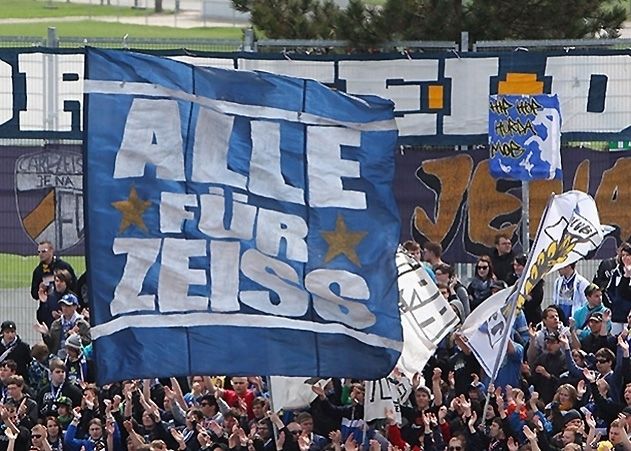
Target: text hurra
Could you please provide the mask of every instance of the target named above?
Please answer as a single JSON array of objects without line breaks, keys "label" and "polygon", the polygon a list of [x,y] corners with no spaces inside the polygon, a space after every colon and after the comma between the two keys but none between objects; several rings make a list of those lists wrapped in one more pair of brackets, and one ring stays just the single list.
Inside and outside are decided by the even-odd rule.
[{"label": "text hurra", "polygon": [[[364,277],[346,270],[321,268],[300,275],[288,261],[304,263],[308,261],[307,235],[308,226],[302,217],[248,204],[248,193],[313,208],[367,209],[365,192],[343,189],[342,178],[360,178],[360,162],[341,158],[341,145],[359,147],[361,138],[360,131],[330,127],[308,126],[306,131],[307,197],[302,188],[287,184],[281,172],[280,126],[277,122],[250,120],[251,152],[247,176],[231,170],[227,163],[235,118],[200,107],[195,132],[190,173],[186,173],[185,156],[178,103],[172,100],[135,99],[128,114],[122,142],[116,156],[113,178],[120,179],[144,177],[146,165],[154,165],[157,179],[209,184],[208,193],[202,195],[162,191],[160,202],[160,233],[169,235],[162,238],[115,238],[112,249],[114,254],[126,256],[125,269],[116,287],[110,308],[112,315],[155,310],[156,294],[159,312],[191,311],[239,312],[241,303],[261,312],[289,317],[301,317],[307,313],[311,297],[315,312],[325,320],[343,323],[360,329],[372,326],[377,319],[364,303],[370,298],[370,289]],[[160,263],[158,280],[152,294],[141,294],[148,271],[159,259]],[[207,239],[191,239],[183,234],[186,223],[193,224]],[[240,281],[243,276],[268,290],[240,290]],[[190,285],[207,286],[209,296],[193,296],[188,293]],[[206,257],[209,270],[190,267],[190,258]],[[224,191],[232,188],[242,192],[233,192],[231,202],[227,202]],[[242,252],[241,241],[252,241],[254,246]],[[275,292],[277,299],[272,300],[269,292]],[[231,217],[227,228],[224,220]]]}]

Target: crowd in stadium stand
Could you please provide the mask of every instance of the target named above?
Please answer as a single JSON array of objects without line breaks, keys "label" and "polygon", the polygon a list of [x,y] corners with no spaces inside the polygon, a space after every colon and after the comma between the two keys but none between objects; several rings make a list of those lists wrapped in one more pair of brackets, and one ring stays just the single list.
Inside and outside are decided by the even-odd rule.
[{"label": "crowd in stadium stand", "polygon": [[[394,415],[367,424],[363,422],[365,387],[361,380],[333,379],[323,386],[313,384],[314,401],[303,409],[273,414],[267,381],[260,377],[222,377],[214,375],[197,375],[186,378],[127,380],[103,386],[95,385],[88,307],[84,302],[86,289],[76,278],[72,267],[55,255],[52,243],[44,242],[37,247],[41,262],[33,272],[32,296],[39,305],[36,328],[43,340],[30,346],[20,340],[14,321],[6,320],[1,324],[0,361],[0,451],[92,451],[96,450],[207,451],[353,451],[361,449],[373,451],[564,450],[631,450],[631,367],[629,357],[629,331],[631,327],[631,245],[623,242],[616,256],[601,263],[591,282],[572,265],[559,271],[550,299],[544,299],[543,284],[536,285],[518,316],[505,359],[492,385],[457,329],[442,341],[428,364],[410,380],[395,370],[391,378],[409,384],[409,398],[402,400],[400,425]],[[510,237],[497,235],[493,254],[478,258],[473,279],[465,284],[442,258],[440,244],[407,242],[403,245],[427,270],[462,321],[495,292],[517,281],[528,257],[512,253]]]}]

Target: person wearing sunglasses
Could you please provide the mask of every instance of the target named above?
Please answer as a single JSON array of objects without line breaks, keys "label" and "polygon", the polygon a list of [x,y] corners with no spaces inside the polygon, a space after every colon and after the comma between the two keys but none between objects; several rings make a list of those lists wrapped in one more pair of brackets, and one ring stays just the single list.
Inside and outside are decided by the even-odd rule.
[{"label": "person wearing sunglasses", "polygon": [[75,292],[77,280],[74,270],[70,264],[64,261],[55,254],[54,246],[51,241],[44,240],[39,243],[37,249],[37,254],[39,258],[39,263],[32,272],[31,295],[34,300],[39,300],[39,293],[40,287],[43,283],[47,287],[49,291],[53,289],[54,272],[59,269],[64,269],[68,270],[72,277],[69,289]]},{"label": "person wearing sunglasses", "polygon": [[41,451],[50,451],[50,446],[47,441],[47,432],[46,427],[40,424],[37,424],[31,428],[31,449],[35,448]]},{"label": "person wearing sunglasses", "polygon": [[469,295],[471,312],[472,311],[491,295],[491,287],[495,277],[491,260],[489,256],[484,255],[479,257],[476,263],[474,276],[467,288],[467,291]]}]

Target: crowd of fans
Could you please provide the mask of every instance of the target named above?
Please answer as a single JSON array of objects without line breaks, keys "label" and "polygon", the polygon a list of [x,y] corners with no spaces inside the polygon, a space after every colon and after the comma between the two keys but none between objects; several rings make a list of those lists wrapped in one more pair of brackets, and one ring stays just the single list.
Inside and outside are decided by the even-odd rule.
[{"label": "crowd of fans", "polygon": [[[87,287],[77,279],[71,266],[55,255],[52,243],[39,243],[40,262],[33,273],[32,296],[39,304],[36,328],[43,340],[30,346],[19,339],[14,321],[2,321],[0,348],[0,451],[122,451],[199,451],[355,451],[360,449],[373,451],[586,450],[631,450],[631,367],[629,357],[629,331],[631,327],[631,245],[623,243],[616,256],[601,263],[591,283],[571,265],[559,272],[551,299],[544,299],[543,282],[535,286],[515,323],[505,359],[493,384],[483,373],[466,340],[457,329],[442,341],[428,364],[410,380],[395,370],[390,377],[400,389],[401,420],[391,413],[384,418],[364,423],[364,383],[358,380],[333,379],[324,386],[313,384],[314,401],[300,410],[274,413],[266,380],[259,377],[225,377],[202,375],[171,379],[127,380],[103,386],[95,385],[88,307],[84,302]],[[451,266],[443,261],[440,244],[407,242],[403,246],[425,267],[462,321],[495,292],[516,282],[525,268],[527,256],[513,254],[509,237],[498,234],[494,252],[477,260],[474,278],[463,285]]]}]

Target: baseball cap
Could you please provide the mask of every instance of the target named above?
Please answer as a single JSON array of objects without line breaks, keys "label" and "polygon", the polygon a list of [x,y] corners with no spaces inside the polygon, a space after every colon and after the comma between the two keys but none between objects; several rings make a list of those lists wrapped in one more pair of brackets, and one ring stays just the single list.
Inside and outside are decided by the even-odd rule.
[{"label": "baseball cap", "polygon": [[0,326],[0,332],[4,332],[6,330],[14,331],[16,330],[16,326],[15,322],[10,320],[5,320]]},{"label": "baseball cap", "polygon": [[62,303],[68,305],[78,305],[79,303],[77,298],[74,294],[70,293],[66,293],[59,301],[59,303]]},{"label": "baseball cap", "polygon": [[599,322],[603,321],[603,316],[602,312],[594,312],[590,314],[588,319],[590,320],[599,321]]}]

